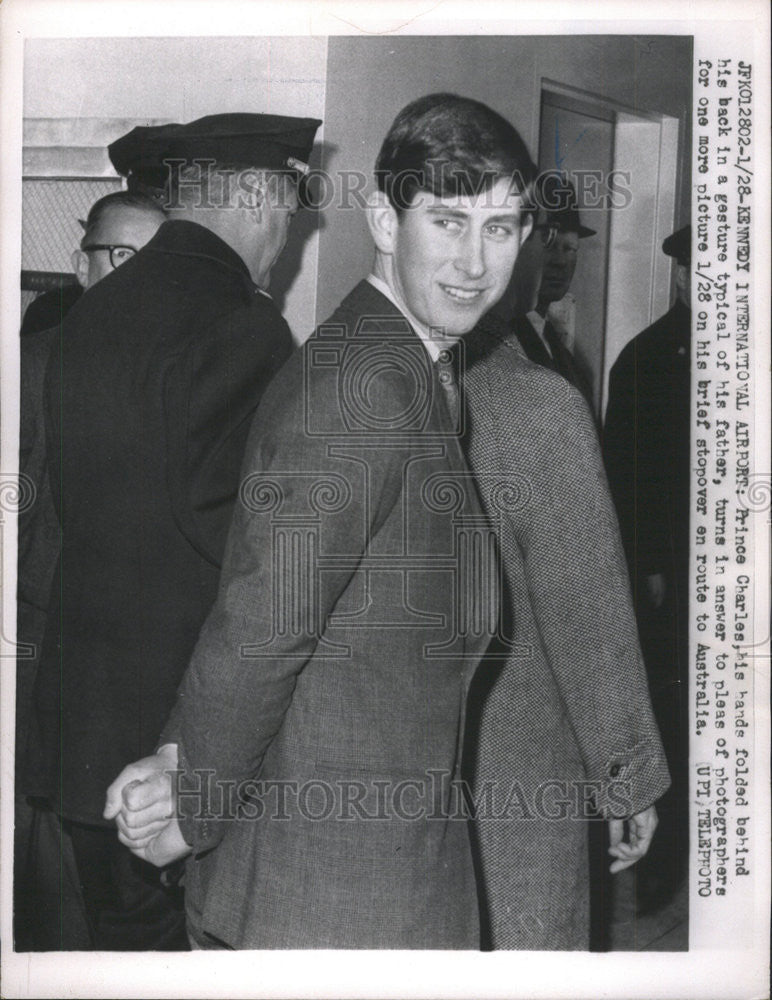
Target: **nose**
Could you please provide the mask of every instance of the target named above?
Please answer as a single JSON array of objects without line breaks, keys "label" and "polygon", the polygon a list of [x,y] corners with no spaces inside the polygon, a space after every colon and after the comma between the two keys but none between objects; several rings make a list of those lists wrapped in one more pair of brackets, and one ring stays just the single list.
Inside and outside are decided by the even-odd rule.
[{"label": "nose", "polygon": [[568,263],[568,254],[563,250],[559,248],[552,248],[549,253],[546,265],[554,269],[565,269]]},{"label": "nose", "polygon": [[454,263],[456,268],[472,278],[479,278],[485,273],[486,267],[484,255],[484,247],[482,235],[470,228],[460,239],[457,245],[457,252]]}]

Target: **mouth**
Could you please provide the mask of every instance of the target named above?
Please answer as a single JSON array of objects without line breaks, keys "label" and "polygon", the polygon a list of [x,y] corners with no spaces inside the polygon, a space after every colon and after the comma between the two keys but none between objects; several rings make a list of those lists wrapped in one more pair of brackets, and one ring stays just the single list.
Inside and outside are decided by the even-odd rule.
[{"label": "mouth", "polygon": [[439,284],[444,293],[454,301],[464,305],[476,302],[484,293],[487,289],[467,289],[443,284]]}]

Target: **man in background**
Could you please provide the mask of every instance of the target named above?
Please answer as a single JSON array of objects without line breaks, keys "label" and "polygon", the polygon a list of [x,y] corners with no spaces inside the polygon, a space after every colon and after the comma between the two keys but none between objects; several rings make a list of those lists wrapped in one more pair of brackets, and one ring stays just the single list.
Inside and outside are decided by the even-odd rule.
[{"label": "man in background", "polygon": [[[45,627],[52,580],[60,549],[60,528],[47,475],[43,405],[44,375],[53,344],[59,339],[62,316],[44,309],[31,317],[36,321],[46,316],[56,324],[47,329],[35,329],[32,322],[27,330],[36,336],[22,336],[20,344],[20,436],[19,469],[32,491],[32,503],[19,514],[17,592],[17,637],[24,648],[17,661],[16,759],[17,787],[22,787],[21,777],[29,735],[32,694]],[[16,856],[16,943],[19,950],[44,949],[52,945],[45,914],[57,909],[54,900],[44,898],[44,885],[50,885],[73,903],[64,921],[56,921],[63,937],[75,947],[86,940],[69,840],[62,838],[61,877],[35,871],[30,852],[30,835],[37,839],[44,835],[38,825],[44,821],[42,812],[33,813],[23,796],[17,796],[15,832]],[[146,198],[125,192],[114,192],[96,201],[88,213],[80,248],[71,255],[79,292],[86,291],[144,246],[166,219],[162,209]],[[58,292],[54,294],[57,308],[62,308]],[[33,815],[37,826],[31,831]]]},{"label": "man in background", "polygon": [[[101,198],[92,205],[86,221],[79,220],[84,232],[79,248],[74,251],[71,258],[75,281],[58,289],[41,294],[26,308],[20,332],[23,337],[49,329],[60,324],[85,289],[91,286],[144,245],[152,236],[165,217],[162,207],[144,195],[127,191],[115,191]],[[115,247],[112,254],[105,247]]]},{"label": "man in background", "polygon": [[[59,526],[53,506],[45,464],[45,431],[42,400],[44,376],[52,344],[59,338],[59,324],[41,332],[37,337],[21,339],[20,472],[29,477],[35,488],[35,502],[19,516],[19,640],[32,643],[38,652],[42,637],[51,581],[59,550]],[[114,192],[96,201],[88,213],[80,248],[73,252],[72,263],[80,288],[87,290],[133,255],[151,239],[166,218],[162,209],[144,197],[126,192]]]},{"label": "man in background", "polygon": [[554,314],[554,305],[562,301],[569,292],[576,267],[581,240],[594,236],[596,231],[582,225],[573,188],[568,180],[561,175],[543,174],[535,187],[536,215],[533,232],[518,259],[508,291],[493,312],[510,324],[526,356],[532,361],[556,372],[581,391],[592,411],[594,407],[591,384],[566,343],[564,330],[558,328],[559,324]]},{"label": "man in background", "polygon": [[[314,119],[235,114],[210,116],[188,124],[137,128],[110,146],[110,158],[121,173],[169,164],[168,219],[148,244],[93,286],[68,315],[48,366],[45,391],[48,470],[62,532],[60,566],[51,599],[34,697],[38,731],[27,752],[26,791],[43,799],[71,837],[93,947],[102,950],[175,950],[188,947],[180,892],[160,882],[157,871],[123,850],[102,815],[105,788],[128,762],[152,751],[203,621],[213,601],[248,428],[264,388],[291,351],[291,332],[267,293],[271,269],[286,243],[290,221],[298,206],[297,191],[319,122]],[[122,250],[100,236],[83,248],[82,270],[87,279],[120,261]]]},{"label": "man in background", "polygon": [[88,289],[128,260],[152,238],[167,216],[161,206],[143,195],[126,191],[119,191],[107,195],[95,202],[89,212],[80,245],[72,254],[71,263],[78,282],[84,290]]},{"label": "man in background", "polygon": [[687,692],[688,672],[688,610],[691,322],[690,291],[691,228],[689,224],[669,236],[661,246],[664,253],[675,260],[675,302],[669,311],[625,346],[611,370],[603,442],[604,460],[620,523],[632,581],[637,618],[655,711],[663,738],[673,780],[672,789],[660,804],[661,828],[656,847],[639,873],[639,900],[645,909],[667,902],[685,871],[688,854]]}]

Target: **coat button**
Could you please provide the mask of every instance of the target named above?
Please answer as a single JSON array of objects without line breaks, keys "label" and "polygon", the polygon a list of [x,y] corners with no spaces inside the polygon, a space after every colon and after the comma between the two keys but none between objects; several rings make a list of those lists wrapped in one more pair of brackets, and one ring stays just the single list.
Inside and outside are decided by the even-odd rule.
[{"label": "coat button", "polygon": [[619,764],[615,763],[615,764],[611,765],[609,769],[609,773],[611,777],[616,777],[620,774],[621,768]]}]

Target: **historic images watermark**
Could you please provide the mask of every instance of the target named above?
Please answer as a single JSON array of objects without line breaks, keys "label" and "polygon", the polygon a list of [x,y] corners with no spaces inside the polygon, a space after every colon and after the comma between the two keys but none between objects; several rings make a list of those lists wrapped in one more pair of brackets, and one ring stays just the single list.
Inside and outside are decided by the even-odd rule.
[{"label": "historic images watermark", "polygon": [[170,771],[178,813],[197,820],[236,821],[391,822],[465,822],[472,818],[477,822],[581,821],[598,818],[599,802],[603,803],[604,818],[625,818],[633,812],[630,782],[616,779],[610,781],[549,779],[532,786],[513,778],[510,782],[486,780],[473,792],[468,783],[445,769],[428,770],[419,777],[390,778],[313,776],[305,780],[262,780],[254,777],[239,781],[220,778],[213,770],[205,769],[184,773]]},{"label": "historic images watermark", "polygon": [[[276,205],[290,208],[295,197],[301,206],[315,211],[338,210],[360,212],[366,208],[373,181],[373,173],[359,170],[289,169],[280,171],[239,164],[222,164],[211,158],[168,158],[163,161],[166,175],[162,204],[165,210],[172,211],[186,205],[198,209],[249,208],[267,192]],[[559,209],[569,197],[578,210],[604,209],[625,210],[632,202],[632,175],[628,170],[574,169],[543,171],[533,184],[527,183],[515,172],[512,178],[515,189],[523,192],[523,210],[532,213]],[[473,183],[467,174],[445,160],[430,161],[424,169],[405,170],[393,175],[392,196],[400,206],[407,207],[415,190],[455,192],[484,199],[491,196],[491,187],[497,176],[483,172]],[[288,179],[297,183],[285,184]]]}]

